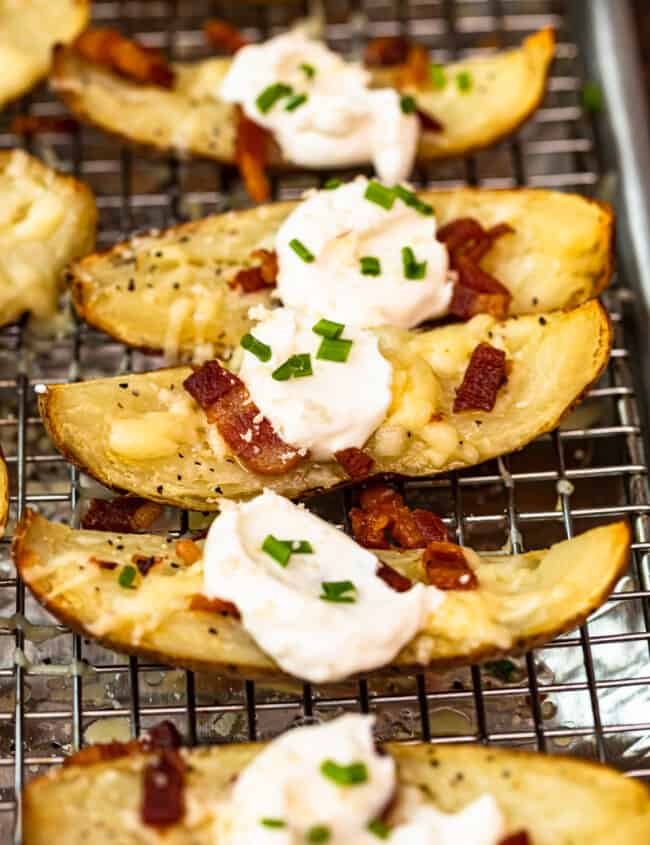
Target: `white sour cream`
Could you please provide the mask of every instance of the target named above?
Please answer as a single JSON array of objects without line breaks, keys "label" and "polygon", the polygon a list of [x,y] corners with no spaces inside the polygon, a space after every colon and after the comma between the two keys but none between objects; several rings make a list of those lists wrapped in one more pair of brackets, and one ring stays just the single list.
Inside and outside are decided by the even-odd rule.
[{"label": "white sour cream", "polygon": [[[340,680],[352,674],[387,665],[426,623],[428,616],[444,599],[443,593],[433,587],[419,583],[403,594],[395,591],[376,575],[377,558],[338,529],[284,498],[268,490],[255,499],[245,503],[223,502],[223,509],[210,528],[204,550],[204,594],[234,602],[241,613],[243,625],[260,647],[288,673],[314,683]],[[293,553],[285,567],[261,548],[269,534],[280,540],[307,541],[314,551],[309,554]],[[322,600],[323,582],[351,581],[355,588],[348,595],[356,599],[351,603],[336,603]]]},{"label": "white sour cream", "polygon": [[[329,834],[328,845],[377,845],[380,840],[368,830],[368,825],[381,816],[393,798],[397,787],[396,768],[392,757],[378,753],[373,740],[373,717],[348,714],[323,725],[295,729],[275,740],[250,763],[235,783],[231,800],[220,816],[217,841],[237,845],[304,845],[314,827],[326,827]],[[481,797],[457,814],[444,814],[428,803],[423,804],[418,792],[408,803],[407,816],[392,828],[386,840],[391,845],[495,845],[505,832],[502,815],[494,799],[489,794]],[[321,766],[327,759],[341,766],[363,764],[367,778],[363,783],[339,786],[322,773]]]},{"label": "white sour cream", "polygon": [[[321,360],[316,357],[323,338],[311,330],[319,318],[284,307],[266,313],[265,319],[251,330],[253,336],[272,348],[272,357],[265,363],[249,351],[244,353],[239,375],[247,386],[253,400],[285,442],[297,448],[309,449],[314,460],[330,460],[336,451],[352,447],[361,448],[373,432],[384,420],[391,401],[392,367],[379,350],[377,337],[370,332],[351,327],[344,330],[342,337],[353,342],[346,362]],[[312,376],[276,381],[271,374],[293,355],[307,353],[311,355]]]},{"label": "white sour cream", "polygon": [[[436,238],[436,223],[434,215],[423,215],[397,197],[389,210],[365,198],[368,180],[360,177],[336,189],[314,192],[298,205],[281,226],[275,238],[279,264],[277,294],[286,306],[326,315],[333,320],[367,326],[389,325],[408,329],[426,320],[443,316],[447,313],[454,286],[448,278],[448,251]],[[418,263],[426,261],[426,271],[422,280],[405,278],[402,249],[410,246]],[[364,275],[361,271],[361,259],[370,256],[380,260],[380,275]],[[295,238],[315,256],[313,263],[304,262],[290,245]]]},{"label": "white sour cream", "polygon": [[[241,106],[248,117],[272,132],[286,158],[300,166],[312,168],[351,167],[372,162],[380,178],[393,182],[404,180],[410,173],[416,153],[420,124],[416,115],[402,113],[399,93],[392,89],[369,90],[370,75],[360,64],[347,62],[320,42],[309,39],[302,31],[292,31],[273,38],[262,44],[246,46],[237,52],[218,92],[221,99]],[[295,96],[306,95],[308,100],[291,111],[289,95],[280,98],[266,111],[262,111],[257,102],[259,95],[277,82],[289,86]]]}]

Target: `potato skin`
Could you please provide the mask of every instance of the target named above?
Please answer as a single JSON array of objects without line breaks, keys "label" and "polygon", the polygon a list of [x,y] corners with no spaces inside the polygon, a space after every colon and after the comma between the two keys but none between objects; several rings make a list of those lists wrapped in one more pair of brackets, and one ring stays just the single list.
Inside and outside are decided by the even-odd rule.
[{"label": "potato skin", "polygon": [[1,447],[0,450],[0,538],[4,533],[9,513],[9,482],[7,465]]},{"label": "potato skin", "polygon": [[[533,845],[647,845],[650,834],[650,795],[643,783],[629,779],[613,769],[597,763],[566,756],[467,744],[390,743],[383,748],[396,759],[399,787],[416,787],[443,812],[456,812],[483,794],[493,795],[505,817],[508,832],[528,831]],[[83,766],[74,763],[74,756],[67,765],[35,779],[24,789],[24,845],[83,845],[90,840],[97,845],[138,845],[150,841],[150,833],[138,825],[142,770],[151,756],[135,751],[125,758]],[[232,744],[199,748],[183,752],[190,766],[185,786],[193,807],[206,809],[170,828],[165,834],[166,845],[214,845],[213,813],[208,809],[218,797],[226,797],[233,781],[262,748],[263,744]]]}]

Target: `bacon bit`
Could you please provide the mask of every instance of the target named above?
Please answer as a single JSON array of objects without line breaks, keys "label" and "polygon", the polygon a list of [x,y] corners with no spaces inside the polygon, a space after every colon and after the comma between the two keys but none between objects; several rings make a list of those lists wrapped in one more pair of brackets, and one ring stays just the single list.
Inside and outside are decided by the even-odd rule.
[{"label": "bacon bit", "polygon": [[73,48],[86,59],[103,65],[123,76],[141,84],[153,85],[168,89],[174,86],[174,72],[157,51],[148,50],[135,42],[123,36],[115,30],[106,28],[87,29],[73,43]]},{"label": "bacon bit", "polygon": [[183,382],[183,386],[205,411],[240,383],[239,378],[224,368],[215,360],[210,360],[197,369]]},{"label": "bacon bit", "polygon": [[92,499],[88,510],[81,521],[82,528],[92,530],[107,531],[119,533],[133,533],[149,529],[162,513],[162,506],[137,497],[121,496],[112,500]]},{"label": "bacon bit", "polygon": [[145,577],[153,566],[161,562],[162,558],[157,556],[145,556],[136,554],[132,556],[132,561],[136,566],[141,575]]},{"label": "bacon bit", "polygon": [[386,485],[375,485],[364,490],[360,498],[361,508],[351,508],[350,515],[353,534],[356,541],[367,548],[389,549],[393,540],[400,548],[410,549],[423,548],[433,541],[446,542],[450,539],[443,521],[433,513],[420,509],[411,510],[404,503],[403,497],[393,489]]},{"label": "bacon bit", "polygon": [[499,841],[498,845],[531,845],[530,837],[526,831],[521,831],[511,834],[503,838]]},{"label": "bacon bit", "polygon": [[168,720],[165,720],[150,728],[142,737],[140,741],[141,746],[144,751],[161,750],[175,750],[181,747],[182,743],[182,739],[180,734],[174,723]]},{"label": "bacon bit", "polygon": [[449,534],[443,520],[435,514],[429,511],[422,509],[415,509],[412,513],[413,518],[421,535],[423,542],[418,544],[418,548],[433,542],[446,542],[449,538]]},{"label": "bacon bit", "polygon": [[72,765],[85,766],[94,765],[98,763],[106,762],[128,756],[141,750],[140,742],[135,740],[126,743],[116,741],[94,745],[83,748],[67,757],[63,761],[63,766],[68,766]]},{"label": "bacon bit", "polygon": [[334,455],[336,460],[353,480],[360,480],[368,477],[374,466],[374,461],[371,457],[361,450],[354,447],[337,451]]},{"label": "bacon bit", "polygon": [[444,131],[444,124],[434,116],[419,109],[416,109],[416,114],[420,122],[421,128],[424,131],[440,132]]},{"label": "bacon bit", "polygon": [[379,37],[369,40],[366,46],[363,59],[364,63],[367,67],[388,67],[400,65],[406,62],[412,43],[409,39],[403,36],[386,36],[384,37]]},{"label": "bacon bit", "polygon": [[185,764],[180,754],[172,750],[162,750],[156,759],[147,765],[143,773],[143,791],[141,807],[141,818],[143,823],[156,827],[166,827],[180,821],[184,814],[184,796],[183,792],[185,777]]},{"label": "bacon bit", "polygon": [[190,610],[195,610],[218,614],[225,617],[230,617],[236,620],[241,620],[241,615],[236,605],[231,602],[217,598],[208,598],[201,594],[194,594],[191,598],[189,606]]},{"label": "bacon bit", "polygon": [[18,115],[11,120],[10,131],[14,134],[24,134],[28,135],[46,133],[48,132],[72,134],[79,129],[79,123],[71,117],[38,115]]},{"label": "bacon bit", "polygon": [[475,574],[468,564],[461,546],[448,542],[431,542],[424,551],[422,559],[428,582],[441,590],[473,590],[478,588],[478,580]]},{"label": "bacon bit", "polygon": [[89,558],[89,562],[96,564],[102,569],[111,571],[117,568],[119,564],[117,562],[106,560],[101,560],[93,556]]},{"label": "bacon bit", "polygon": [[235,159],[247,191],[251,198],[258,203],[266,202],[270,196],[270,185],[265,171],[268,161],[271,136],[268,131],[245,116],[241,108],[237,107],[237,128],[235,144]]},{"label": "bacon bit", "polygon": [[175,551],[177,556],[185,563],[189,565],[193,564],[202,557],[202,553],[200,549],[194,541],[190,539],[181,539],[175,543]]},{"label": "bacon bit", "polygon": [[411,589],[412,583],[408,578],[387,564],[381,562],[377,568],[376,575],[380,578],[390,587],[397,592],[405,592]]},{"label": "bacon bit", "polygon": [[430,59],[427,49],[422,45],[413,42],[410,47],[405,61],[397,71],[396,75],[395,84],[398,89],[409,87],[423,88],[430,86]]},{"label": "bacon bit", "polygon": [[488,343],[482,342],[474,349],[460,386],[456,391],[453,409],[454,413],[481,410],[490,412],[494,407],[498,392],[501,386],[507,382],[505,352],[492,346]]},{"label": "bacon bit", "polygon": [[260,259],[260,265],[239,271],[228,283],[231,288],[241,287],[243,293],[252,293],[268,287],[276,287],[278,271],[277,252],[264,249],[253,250],[251,257]]},{"label": "bacon bit", "polygon": [[250,43],[237,28],[220,19],[210,19],[203,23],[203,32],[210,43],[217,48],[222,50],[230,55],[234,55],[237,51]]}]

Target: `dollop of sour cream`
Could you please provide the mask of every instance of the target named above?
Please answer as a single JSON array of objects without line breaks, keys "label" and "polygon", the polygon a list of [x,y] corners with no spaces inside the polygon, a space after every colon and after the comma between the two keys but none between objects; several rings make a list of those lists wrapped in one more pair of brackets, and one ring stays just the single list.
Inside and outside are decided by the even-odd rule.
[{"label": "dollop of sour cream", "polygon": [[[269,490],[247,503],[223,502],[223,509],[210,527],[204,550],[204,595],[232,601],[239,609],[243,625],[260,647],[291,675],[316,683],[333,681],[389,663],[426,623],[428,617],[444,599],[444,594],[436,588],[419,583],[403,594],[395,591],[376,575],[378,558],[335,527]],[[280,541],[292,541],[294,550],[283,566],[268,550],[268,536]],[[348,589],[324,585],[350,583]],[[331,599],[338,592],[338,600]]]},{"label": "dollop of sour cream", "polygon": [[[349,714],[322,725],[298,728],[276,739],[252,760],[235,783],[230,801],[218,823],[217,841],[241,845],[302,845],[310,841],[326,841],[331,845],[377,845],[378,837],[368,827],[380,818],[394,798],[397,787],[396,767],[392,756],[378,753],[373,740],[373,717]],[[495,845],[505,832],[502,814],[492,796],[484,795],[456,814],[444,814],[418,797],[410,802],[407,819],[402,819],[381,838],[394,845]],[[328,776],[327,763],[333,763],[339,773],[353,766],[358,775],[354,783],[343,784]]]},{"label": "dollop of sour cream", "polygon": [[[323,190],[312,193],[291,212],[278,231],[276,240],[279,268],[276,293],[286,306],[325,314],[335,320],[366,326],[390,325],[406,329],[446,314],[452,297],[453,284],[448,277],[448,250],[435,238],[436,222],[433,214],[423,214],[396,196],[388,209],[366,198],[368,179],[360,177],[333,190]],[[403,248],[410,248],[416,261],[426,264],[421,278],[408,278],[405,273]],[[313,261],[307,263],[292,246],[297,239],[313,255]],[[373,276],[362,272],[369,257],[377,260],[379,272]]]},{"label": "dollop of sour cream", "polygon": [[[237,52],[218,92],[221,99],[240,105],[249,118],[272,132],[286,158],[296,164],[311,168],[352,167],[372,162],[380,177],[391,182],[405,180],[411,171],[416,152],[419,133],[419,122],[416,115],[403,113],[399,93],[392,89],[370,89],[370,74],[357,63],[348,62],[319,42],[308,38],[302,31],[292,31],[273,38],[261,44],[246,46]],[[282,85],[284,94],[274,99],[270,90],[273,85]]]},{"label": "dollop of sour cream", "polygon": [[[341,338],[352,341],[346,361],[323,360],[317,356],[324,338],[312,330],[319,317],[286,308],[265,312],[265,318],[252,329],[252,335],[271,349],[271,358],[265,362],[250,351],[244,353],[240,373],[256,405],[282,438],[294,447],[308,449],[315,460],[330,460],[336,451],[352,447],[361,448],[373,432],[384,420],[391,401],[392,367],[379,350],[377,337],[373,333],[353,327],[345,327]],[[279,380],[272,374],[293,355],[310,355],[312,375]]]}]

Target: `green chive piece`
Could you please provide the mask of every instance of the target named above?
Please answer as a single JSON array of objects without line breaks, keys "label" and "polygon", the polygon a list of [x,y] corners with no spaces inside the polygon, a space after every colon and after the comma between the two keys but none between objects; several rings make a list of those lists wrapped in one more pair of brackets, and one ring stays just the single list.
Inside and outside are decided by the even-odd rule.
[{"label": "green chive piece", "polygon": [[401,249],[404,277],[411,280],[420,280],[425,277],[427,265],[427,261],[417,262],[412,247],[408,246]]},{"label": "green chive piece", "polygon": [[282,566],[286,567],[289,561],[291,554],[291,548],[287,543],[274,537],[269,533],[263,542],[262,549],[266,553]]},{"label": "green chive piece", "polygon": [[358,762],[347,765],[340,765],[333,760],[327,759],[321,765],[320,770],[322,774],[340,786],[348,786],[357,785],[368,781],[368,772],[366,764],[362,762]]},{"label": "green chive piece", "polygon": [[310,542],[305,540],[283,540],[282,542],[289,544],[292,554],[313,554],[314,552],[313,548]]},{"label": "green chive piece", "polygon": [[293,93],[293,89],[289,86],[283,83],[276,83],[269,86],[260,93],[256,99],[256,105],[261,112],[265,114],[268,113],[278,100],[290,95]]},{"label": "green chive piece", "polygon": [[364,198],[377,204],[387,210],[391,209],[395,200],[395,195],[393,190],[372,179],[368,184],[364,196]]},{"label": "green chive piece", "polygon": [[331,837],[331,831],[327,826],[321,825],[317,825],[310,828],[307,832],[306,838],[309,843],[313,843],[316,845],[319,843],[327,843]]},{"label": "green chive piece", "polygon": [[396,185],[393,189],[396,196],[409,207],[411,207],[423,215],[432,215],[434,211],[432,206],[422,201],[412,192],[400,185]]},{"label": "green chive piece", "polygon": [[350,593],[356,593],[356,588],[352,581],[335,581],[333,582],[322,582],[321,585],[323,591],[319,598],[324,601],[335,603],[355,603],[356,599],[354,595],[346,595]]},{"label": "green chive piece", "polygon": [[360,258],[360,270],[363,275],[376,276],[381,275],[381,266],[380,261],[377,257],[371,256],[365,256]]},{"label": "green chive piece", "polygon": [[292,96],[289,98],[285,107],[285,111],[293,111],[302,105],[308,100],[308,96],[305,94],[298,94]]},{"label": "green chive piece", "polygon": [[495,661],[486,663],[485,668],[497,678],[503,682],[507,683],[511,682],[517,667],[511,660],[505,659]]},{"label": "green chive piece", "polygon": [[263,362],[268,362],[272,355],[271,347],[254,337],[251,333],[247,333],[241,338],[240,345]]},{"label": "green chive piece", "polygon": [[281,829],[286,827],[286,823],[283,819],[275,818],[260,818],[260,824],[265,827],[275,829]]},{"label": "green chive piece", "polygon": [[316,69],[312,64],[306,63],[302,63],[299,65],[299,69],[302,70],[306,77],[310,79],[314,77],[316,73]]},{"label": "green chive piece", "polygon": [[323,189],[328,190],[333,190],[339,187],[343,184],[342,180],[335,178],[330,178],[323,184]]},{"label": "green chive piece", "polygon": [[367,826],[368,831],[380,839],[387,839],[390,833],[390,828],[380,819],[378,818],[371,821]]},{"label": "green chive piece", "polygon": [[589,81],[584,84],[580,93],[580,101],[582,106],[585,111],[593,113],[597,113],[601,111],[603,107],[603,96],[602,91],[599,85],[593,81]]},{"label": "green chive piece", "polygon": [[323,337],[331,339],[338,339],[342,333],[346,325],[322,318],[311,328],[313,332]]},{"label": "green chive piece", "polygon": [[457,74],[456,79],[457,86],[460,92],[465,93],[469,91],[472,87],[473,83],[472,77],[469,71],[462,71]]},{"label": "green chive piece", "polygon": [[402,95],[400,98],[400,105],[401,111],[405,114],[412,114],[416,111],[417,107],[416,102],[413,96],[409,95]]},{"label": "green chive piece", "polygon": [[302,242],[294,238],[289,243],[289,245],[293,250],[301,259],[307,263],[313,263],[315,259],[313,254],[306,248]]},{"label": "green chive piece", "polygon": [[298,378],[313,375],[310,353],[302,353],[293,355],[272,373],[272,378],[277,381],[285,381],[294,378]]},{"label": "green chive piece", "polygon": [[120,572],[118,579],[118,582],[120,586],[127,589],[132,588],[137,572],[135,567],[129,564],[123,567]]},{"label": "green chive piece", "polygon": [[339,338],[336,339],[324,338],[319,347],[316,355],[317,359],[341,363],[345,363],[347,361],[353,342],[352,340]]},{"label": "green chive piece", "polygon": [[431,64],[430,69],[430,77],[434,87],[438,89],[443,89],[446,85],[447,81],[445,69],[442,65],[436,64]]}]

